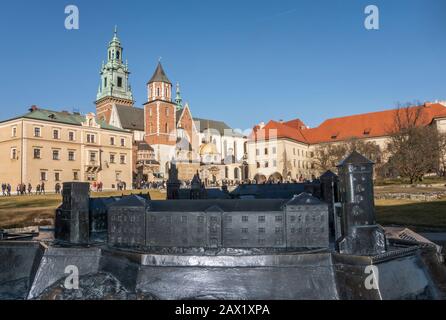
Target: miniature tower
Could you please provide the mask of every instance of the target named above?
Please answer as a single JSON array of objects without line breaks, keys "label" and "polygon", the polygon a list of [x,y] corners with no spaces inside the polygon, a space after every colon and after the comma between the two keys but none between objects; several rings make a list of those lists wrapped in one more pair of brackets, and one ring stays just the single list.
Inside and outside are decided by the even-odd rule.
[{"label": "miniature tower", "polygon": [[172,161],[170,165],[169,172],[169,177],[167,183],[167,198],[168,200],[172,200],[179,199],[179,194],[180,184],[181,184],[178,178],[178,170],[175,163]]},{"label": "miniature tower", "polygon": [[341,231],[342,235],[338,244],[340,253],[356,255],[374,255],[382,253],[386,251],[386,241],[384,231],[380,226],[376,224],[374,208],[373,175],[373,163],[362,155],[354,151],[338,165],[340,185],[339,188],[339,196],[342,206]]},{"label": "miniature tower", "polygon": [[329,220],[330,240],[337,240],[336,232],[339,228],[339,218],[336,213],[335,205],[338,201],[338,176],[334,173],[329,170],[320,176],[321,188],[321,199],[329,204],[328,211],[329,209]]},{"label": "miniature tower", "polygon": [[63,201],[62,205],[56,210],[55,227],[55,239],[61,242],[72,244],[88,244],[89,240],[89,192],[90,184],[81,182],[71,182],[67,183],[63,183],[63,192],[62,190]]}]

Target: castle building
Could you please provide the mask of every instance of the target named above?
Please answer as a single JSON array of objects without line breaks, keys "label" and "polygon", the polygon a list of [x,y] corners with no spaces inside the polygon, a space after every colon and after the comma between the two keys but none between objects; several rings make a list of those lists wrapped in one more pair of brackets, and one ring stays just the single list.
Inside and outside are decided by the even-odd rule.
[{"label": "castle building", "polygon": [[[262,123],[254,127],[248,142],[249,178],[261,182],[269,180],[276,181],[310,179],[313,175],[318,177],[321,173],[315,165],[315,155],[319,147],[347,143],[353,139],[376,143],[382,151],[386,149],[390,136],[389,132],[395,124],[395,116],[397,109],[354,115],[343,117],[328,119],[315,128],[309,128],[299,119],[288,121],[270,121],[266,124]],[[423,105],[411,107],[409,112],[415,113],[420,111],[420,125],[427,126],[436,126],[439,132],[446,132],[446,108],[444,103],[427,103]]]},{"label": "castle building", "polygon": [[33,106],[26,114],[0,122],[0,152],[4,156],[0,170],[1,183],[10,183],[14,192],[17,185],[30,183],[35,191],[37,184],[45,183],[45,191],[54,191],[56,184],[69,181],[90,182],[102,182],[104,191],[116,189],[118,183],[123,182],[130,188],[132,184],[132,174],[131,165],[133,161],[132,148],[132,136],[131,132],[114,127],[97,118],[91,113],[84,116],[77,113],[61,112],[43,109]]},{"label": "castle building", "polygon": [[[123,48],[115,30],[114,36],[108,47],[108,62],[101,67],[101,82],[97,97],[96,106],[98,117],[110,125],[133,132],[134,158],[134,179],[137,185],[141,180],[146,181],[161,179],[167,179],[170,163],[175,162],[177,166],[179,179],[185,181],[190,181],[198,170],[201,177],[207,184],[220,184],[224,181],[242,181],[248,177],[246,157],[247,151],[247,137],[233,129],[223,122],[219,121],[194,117],[188,103],[183,104],[179,83],[174,88],[160,61],[146,85],[147,93],[147,100],[141,108],[135,107],[133,97],[129,83],[129,73],[128,64],[122,62]],[[137,149],[141,146],[147,149],[148,144],[151,152],[143,152]],[[150,153],[151,158],[138,158],[138,154],[145,156]],[[150,163],[150,168],[143,166]]]}]

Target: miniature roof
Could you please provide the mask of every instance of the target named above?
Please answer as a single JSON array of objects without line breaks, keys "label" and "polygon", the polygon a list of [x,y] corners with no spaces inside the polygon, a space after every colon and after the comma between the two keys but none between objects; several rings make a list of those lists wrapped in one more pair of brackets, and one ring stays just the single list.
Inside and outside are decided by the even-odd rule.
[{"label": "miniature roof", "polygon": [[337,175],[330,170],[327,170],[325,173],[320,176],[320,179],[325,179],[335,177],[337,177]]},{"label": "miniature roof", "polygon": [[338,167],[341,166],[348,164],[372,164],[374,163],[356,151],[353,151],[352,153],[343,160],[337,165]]},{"label": "miniature roof", "polygon": [[130,196],[125,196],[121,198],[122,199],[118,201],[110,206],[111,207],[145,207],[147,203],[146,204],[146,199],[140,196],[136,195],[128,195]]},{"label": "miniature roof", "polygon": [[151,79],[150,79],[148,83],[158,82],[162,82],[166,83],[171,84],[170,80],[168,78],[165,73],[161,64],[161,62],[159,62],[155,71]]},{"label": "miniature roof", "polygon": [[252,212],[282,211],[282,207],[287,201],[283,199],[254,199],[256,200],[248,199],[244,200],[234,199],[225,199],[221,200],[219,199],[210,200],[154,200],[150,202],[151,211],[160,212],[204,212],[208,211],[213,207],[218,207],[224,212],[235,212],[233,211]]},{"label": "miniature roof", "polygon": [[300,194],[293,196],[293,198],[286,203],[287,207],[289,205],[319,205],[324,203],[317,198],[308,193],[304,192]]}]

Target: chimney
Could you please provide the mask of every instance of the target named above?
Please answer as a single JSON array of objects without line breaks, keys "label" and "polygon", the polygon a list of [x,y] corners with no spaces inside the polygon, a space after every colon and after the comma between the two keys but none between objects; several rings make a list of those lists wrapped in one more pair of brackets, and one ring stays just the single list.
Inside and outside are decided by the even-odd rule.
[{"label": "chimney", "polygon": [[258,126],[259,126],[260,129],[263,129],[265,127],[265,123],[263,122],[264,121],[260,122]]},{"label": "chimney", "polygon": [[36,105],[32,105],[29,109],[30,112],[33,112],[39,109]]}]

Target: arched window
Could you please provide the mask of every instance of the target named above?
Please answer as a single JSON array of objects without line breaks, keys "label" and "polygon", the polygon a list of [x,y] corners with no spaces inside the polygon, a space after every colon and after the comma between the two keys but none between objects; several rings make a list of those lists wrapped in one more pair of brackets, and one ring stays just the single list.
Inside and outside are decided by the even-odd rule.
[{"label": "arched window", "polygon": [[160,96],[160,88],[157,88],[157,96]]},{"label": "arched window", "polygon": [[117,51],[116,56],[116,57],[119,61],[120,57],[120,53],[121,52]]},{"label": "arched window", "polygon": [[226,165],[225,170],[225,178],[228,179],[229,173],[229,169]]},{"label": "arched window", "polygon": [[168,125],[169,124],[165,123],[165,132],[168,133]]}]

